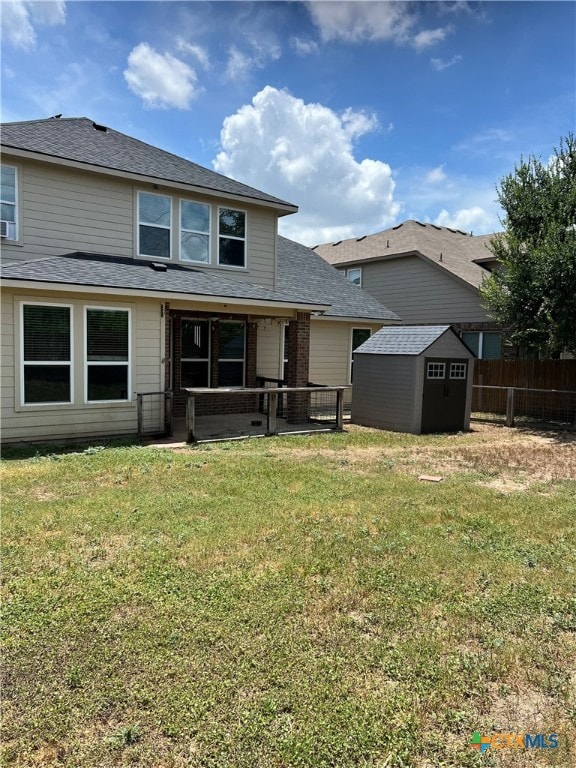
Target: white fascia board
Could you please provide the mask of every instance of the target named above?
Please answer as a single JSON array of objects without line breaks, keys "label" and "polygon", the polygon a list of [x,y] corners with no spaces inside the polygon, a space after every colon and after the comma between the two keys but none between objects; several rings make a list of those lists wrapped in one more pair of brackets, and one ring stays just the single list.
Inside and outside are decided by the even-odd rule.
[{"label": "white fascia board", "polygon": [[222,295],[194,294],[156,291],[139,289],[119,288],[86,284],[67,284],[9,278],[2,280],[2,287],[42,291],[73,293],[93,293],[123,297],[155,298],[168,301],[187,301],[212,304],[217,303],[228,305],[297,310],[307,312],[326,312],[331,305],[321,304],[306,304],[295,302],[252,299],[248,298],[228,297]]}]

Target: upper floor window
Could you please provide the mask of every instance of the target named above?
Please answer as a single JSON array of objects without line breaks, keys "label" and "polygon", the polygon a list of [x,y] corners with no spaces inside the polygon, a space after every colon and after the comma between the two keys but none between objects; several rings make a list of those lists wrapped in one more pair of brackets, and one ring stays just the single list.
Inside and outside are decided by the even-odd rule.
[{"label": "upper floor window", "polygon": [[21,362],[22,404],[72,403],[72,383],[71,379],[72,359],[72,326],[71,321],[72,309],[69,305],[35,304],[23,303],[22,308],[22,357]]},{"label": "upper floor window", "polygon": [[171,235],[172,201],[171,197],[152,193],[138,192],[138,255],[167,259],[171,258]]},{"label": "upper floor window", "polygon": [[1,235],[3,239],[12,240],[18,240],[18,217],[17,202],[18,198],[17,179],[17,170],[14,166],[1,165],[0,217],[2,230]]},{"label": "upper floor window", "polygon": [[241,268],[246,267],[246,215],[244,211],[227,208],[219,208],[219,225],[218,258],[219,265],[229,266]]},{"label": "upper floor window", "polygon": [[202,203],[180,200],[180,260],[208,264],[210,260],[210,206]]},{"label": "upper floor window", "polygon": [[350,268],[345,270],[345,274],[347,279],[354,284],[360,286],[362,285],[362,267],[356,268]]}]

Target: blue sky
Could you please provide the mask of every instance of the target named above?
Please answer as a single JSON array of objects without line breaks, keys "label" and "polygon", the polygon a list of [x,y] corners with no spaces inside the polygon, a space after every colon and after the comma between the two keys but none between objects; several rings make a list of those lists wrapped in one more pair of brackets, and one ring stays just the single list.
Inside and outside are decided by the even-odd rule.
[{"label": "blue sky", "polygon": [[495,186],[523,155],[534,154],[547,160],[562,138],[576,126],[576,2],[134,2],[63,2],[2,1],[2,120],[7,121],[37,119],[60,113],[67,117],[83,115],[300,205],[299,214],[281,219],[281,233],[310,245],[375,232],[412,217],[481,234],[500,228]]}]

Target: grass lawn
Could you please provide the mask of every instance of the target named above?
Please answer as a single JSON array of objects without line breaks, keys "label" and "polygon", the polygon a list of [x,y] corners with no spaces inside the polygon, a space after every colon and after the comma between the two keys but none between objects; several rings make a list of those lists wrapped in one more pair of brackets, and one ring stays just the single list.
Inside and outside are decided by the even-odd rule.
[{"label": "grass lawn", "polygon": [[[576,441],[480,426],[470,435],[417,437],[352,428],[347,433],[224,443],[174,451],[134,446],[80,449],[26,456],[6,453],[3,463],[4,665],[3,765],[8,766],[282,768],[408,768],[576,765]],[[558,749],[488,749],[482,756],[467,745],[474,733],[558,733]],[[421,473],[443,476],[441,483],[418,480]]]}]

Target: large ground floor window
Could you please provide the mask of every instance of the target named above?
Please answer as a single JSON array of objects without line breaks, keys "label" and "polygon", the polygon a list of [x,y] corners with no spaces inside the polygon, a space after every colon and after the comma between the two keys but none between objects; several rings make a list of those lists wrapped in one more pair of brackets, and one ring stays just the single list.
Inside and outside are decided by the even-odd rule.
[{"label": "large ground floor window", "polygon": [[22,329],[22,402],[26,404],[71,403],[73,398],[72,387],[72,307],[63,305],[33,304],[23,303],[21,321]]},{"label": "large ground floor window", "polygon": [[[20,366],[21,394],[20,401],[22,405],[49,405],[74,404],[77,397],[83,396],[83,403],[112,402],[129,402],[131,398],[131,309],[70,304],[23,302],[20,306]],[[77,394],[74,389],[75,379],[79,385]]]}]

